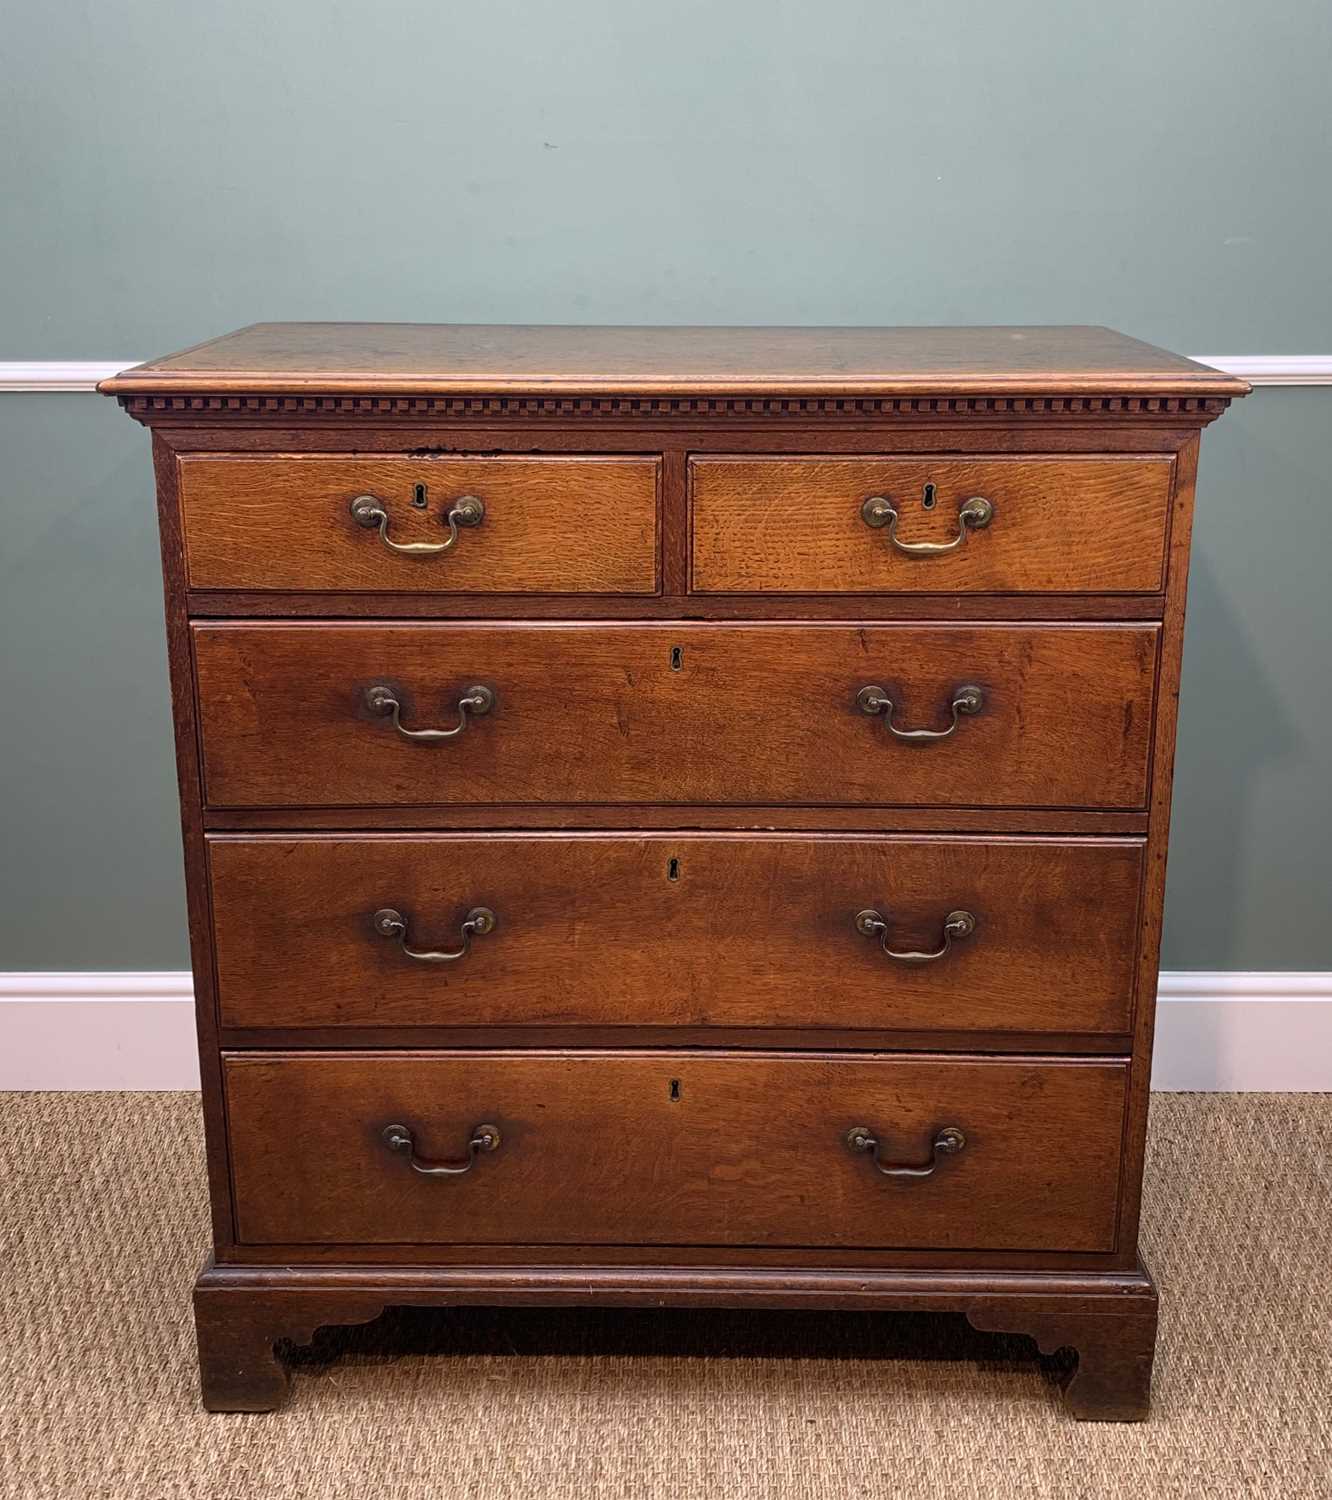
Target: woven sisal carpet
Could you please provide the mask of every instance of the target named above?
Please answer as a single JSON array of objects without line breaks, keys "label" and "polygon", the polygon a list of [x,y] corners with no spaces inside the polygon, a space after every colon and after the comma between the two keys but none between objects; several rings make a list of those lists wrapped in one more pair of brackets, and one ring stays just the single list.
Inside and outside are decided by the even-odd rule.
[{"label": "woven sisal carpet", "polygon": [[207,1245],[198,1109],[193,1095],[0,1094],[0,1497],[181,1498],[355,1497],[359,1500],[688,1497],[697,1500],[977,1497],[1332,1496],[1332,1096],[1163,1095],[1155,1099],[1143,1246],[1165,1294],[1152,1421],[1141,1426],[1077,1425],[1059,1405],[1057,1368],[1023,1340],[983,1338],[952,1319],[763,1314],[464,1311],[393,1313],[368,1328],[323,1333],[301,1357],[289,1406],[276,1416],[205,1416],[197,1406],[187,1288]]}]

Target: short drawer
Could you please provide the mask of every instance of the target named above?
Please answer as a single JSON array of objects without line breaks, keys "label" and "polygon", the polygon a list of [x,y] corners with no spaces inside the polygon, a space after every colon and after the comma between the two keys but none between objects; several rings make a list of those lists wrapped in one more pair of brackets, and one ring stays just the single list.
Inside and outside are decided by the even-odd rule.
[{"label": "short drawer", "polygon": [[440,834],[436,835],[214,836],[208,850],[221,1021],[237,1028],[372,1027],[667,1027],[935,1033],[1124,1034],[1130,1029],[1143,853],[1141,840],[817,835]]},{"label": "short drawer", "polygon": [[927,593],[1136,594],[1161,591],[1174,463],[1172,456],[1048,457],[996,455],[940,458],[784,457],[697,457],[689,465],[692,523],[692,588],[699,593]]},{"label": "short drawer", "polygon": [[231,1054],[223,1065],[238,1239],[249,1244],[616,1244],[882,1247],[1105,1252],[1114,1248],[1126,1066],[1117,1061],[953,1060],[928,1057],[651,1052]]},{"label": "short drawer", "polygon": [[196,624],[194,636],[207,801],[215,808],[420,806],[446,804],[746,804],[1141,808],[1146,797],[1158,630],[1154,625],[1034,626],[665,625],[315,624]]},{"label": "short drawer", "polygon": [[297,455],[255,457],[198,455],[179,459],[179,483],[188,586],[196,590],[460,593],[654,593],[657,587],[658,457],[385,456]]}]

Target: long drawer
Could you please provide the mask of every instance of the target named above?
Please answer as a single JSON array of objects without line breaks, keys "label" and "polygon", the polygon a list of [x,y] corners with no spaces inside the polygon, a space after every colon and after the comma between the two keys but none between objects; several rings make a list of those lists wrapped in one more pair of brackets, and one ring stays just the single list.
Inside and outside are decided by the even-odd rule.
[{"label": "long drawer", "polygon": [[193,627],[207,803],[216,808],[420,806],[434,804],[744,804],[1142,808],[1147,797],[1158,627],[1151,625],[824,625],[321,624],[198,624]]},{"label": "long drawer", "polygon": [[963,1060],[812,1054],[443,1052],[439,1053],[235,1054],[225,1057],[225,1086],[238,1239],[249,1244],[665,1244],[1104,1251],[1114,1248],[1126,1065],[1116,1061]]},{"label": "long drawer", "polygon": [[656,456],[436,456],[292,455],[190,455],[179,460],[179,483],[188,583],[197,590],[461,593],[653,593],[657,585],[657,526],[660,461]]},{"label": "long drawer", "polygon": [[690,461],[693,587],[697,592],[786,593],[1148,593],[1162,589],[1168,512],[1175,460],[1165,455],[883,457],[829,456],[699,457]]},{"label": "long drawer", "polygon": [[359,835],[219,836],[208,843],[221,1021],[233,1028],[631,1026],[893,1031],[1123,1034],[1129,1030],[1143,854],[1140,840],[806,835]]}]

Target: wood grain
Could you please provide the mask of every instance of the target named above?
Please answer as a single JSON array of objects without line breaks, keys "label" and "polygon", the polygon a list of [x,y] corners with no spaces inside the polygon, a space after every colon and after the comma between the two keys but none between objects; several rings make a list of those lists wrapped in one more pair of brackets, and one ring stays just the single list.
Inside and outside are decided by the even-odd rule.
[{"label": "wood grain", "polygon": [[[691,462],[693,588],[704,593],[1044,594],[1155,593],[1162,588],[1167,513],[1174,465],[1168,457],[1094,458],[968,456],[964,458],[825,457],[695,457]],[[995,508],[987,527],[970,531],[957,551],[929,556],[907,556],[861,519],[861,503],[872,495],[887,498],[899,514],[898,533],[904,543],[950,543],[959,535],[959,511],[969,498],[983,495]]]},{"label": "wood grain", "polygon": [[794,412],[780,422],[713,410],[687,423],[673,417],[657,426],[642,416],[626,422],[607,415],[595,421],[596,438],[583,420],[527,422],[518,417],[437,420],[431,415],[385,417],[375,408],[373,421],[295,414],[284,401],[273,397],[265,420],[239,419],[223,396],[186,421],[177,410],[157,435],[171,452],[254,455],[299,453],[396,456],[505,453],[514,456],[556,454],[641,454],[674,450],[682,454],[835,454],[948,456],[1061,453],[1092,456],[1159,454],[1172,455],[1199,430],[1198,418],[1169,422],[1168,403],[1161,402],[1139,421],[1101,420],[1092,412],[1079,417],[1011,411],[983,416],[972,409],[965,418],[923,406],[918,415],[889,422],[853,418],[839,422]]},{"label": "wood grain", "polygon": [[[455,1026],[781,1027],[882,1032],[1125,1033],[1131,1011],[1142,852],[1140,841],[806,836],[535,836],[485,835],[212,838],[209,851],[221,1018],[224,1027]],[[498,926],[457,963],[414,962],[373,930],[372,913],[389,906],[405,914],[414,946],[455,950],[464,914],[480,904],[495,910]],[[886,913],[896,949],[937,950],[946,914],[961,907],[976,915],[978,930],[936,963],[893,962],[854,928],[854,915],[869,906]]]},{"label": "wood grain", "polygon": [[[256,1054],[226,1057],[226,1085],[239,1230],[242,1242],[453,1242],[903,1245],[1075,1250],[1113,1246],[1125,1067],[1115,1062],[859,1057],[835,1054],[583,1053]],[[425,1178],[383,1144],[380,1132],[394,1122],[410,1128],[424,1157],[455,1160],[479,1123],[498,1125],[503,1143],[460,1178]],[[843,1139],[858,1124],[877,1131],[893,1161],[926,1160],[935,1131],[952,1124],[967,1134],[967,1147],[924,1179],[888,1179]]]},{"label": "wood grain", "polygon": [[967,1309],[967,1320],[979,1330],[1021,1333],[1033,1338],[1040,1352],[1050,1355],[1069,1348],[1079,1356],[1065,1390],[1065,1401],[1072,1415],[1082,1420],[1141,1421],[1148,1417],[1158,1317],[1156,1299],[1152,1295],[1136,1297],[1130,1307],[1051,1305],[1044,1300],[980,1298]]},{"label": "wood grain", "polygon": [[190,627],[185,601],[182,542],[176,486],[178,471],[171,448],[154,433],[152,453],[157,492],[161,561],[164,584],[165,621],[186,892],[186,907],[202,1092],[204,1140],[214,1250],[225,1255],[233,1242],[228,1146],[222,1104],[222,1077],[213,976],[213,933],[207,885],[201,766],[198,754],[198,723]]},{"label": "wood grain", "polygon": [[[852,606],[847,597],[833,594],[687,594],[680,589],[655,595],[523,595],[518,605],[510,594],[341,592],[309,594],[285,592],[191,590],[186,600],[194,618],[481,619],[509,619],[519,612],[525,620],[709,620],[844,621],[851,611],[859,622],[967,620],[998,622],[1160,620],[1164,603],[1162,594],[1125,595],[857,594]],[[684,532],[669,532],[666,540],[674,548]]]},{"label": "wood grain", "polygon": [[[472,592],[477,594],[584,593],[650,594],[657,588],[657,518],[660,465],[658,458],[468,456],[360,457],[326,455],[186,456],[178,460],[188,582],[199,590]],[[440,544],[449,536],[443,519],[455,499],[475,495],[486,505],[481,525],[461,530],[458,541],[444,555],[395,554],[373,529],[361,528],[350,515],[350,501],[367,492],[381,499],[390,519],[388,535],[394,542]],[[424,510],[412,503],[422,485]]]},{"label": "wood grain", "polygon": [[[116,377],[102,386],[154,432],[215,1251],[195,1293],[205,1401],[213,1409],[268,1410],[286,1385],[273,1343],[403,1301],[948,1309],[1079,1352],[1073,1413],[1126,1420],[1145,1413],[1157,1300],[1136,1251],[1188,545],[1199,435],[1246,383],[1104,329],[572,329],[262,324]],[[498,497],[443,570],[395,557],[368,531],[350,538],[308,480],[367,476],[392,491],[393,535],[418,537],[410,490],[424,469]],[[505,900],[500,929],[442,984],[349,930],[382,881],[406,893],[414,926],[442,941],[467,885],[488,880]],[[924,944],[945,889],[977,907],[978,932],[935,969],[888,971],[833,918],[869,884],[907,942]],[[856,529],[860,478],[907,486],[903,536],[944,540],[958,496],[980,477],[996,494],[996,521],[952,555],[916,566]],[[505,1126],[504,1149],[440,1191],[375,1142],[368,1121],[387,1108],[419,1121],[423,1149],[447,1152],[486,1114]],[[500,691],[497,713],[431,751],[354,711],[374,679],[400,689],[409,726],[445,722],[451,694],[479,679]],[[914,1184],[882,1179],[840,1144],[851,1122],[880,1129],[893,1152],[919,1151],[947,1109],[970,1130],[968,1150]],[[946,742],[911,749],[850,707],[867,680],[896,691],[906,723],[941,728],[948,694],[967,679],[985,688],[986,710]]]},{"label": "wood grain", "polygon": [[[758,1246],[607,1244],[549,1246],[526,1243],[487,1244],[482,1254],[476,1246],[435,1241],[416,1244],[306,1244],[283,1242],[280,1263],[290,1269],[360,1268],[390,1277],[398,1271],[484,1268],[499,1275],[506,1271],[520,1285],[524,1272],[558,1267],[571,1274],[569,1284],[596,1285],[596,1272],[609,1267],[643,1271],[646,1286],[665,1268],[695,1272],[723,1267],[753,1272],[766,1281],[815,1269],[855,1271],[975,1272],[974,1289],[978,1294],[997,1280],[1024,1270],[1050,1275],[1074,1272],[1121,1273],[1136,1259],[1119,1251],[988,1250],[912,1246],[903,1248],[814,1246]],[[273,1269],[275,1257],[271,1246],[232,1244],[225,1262],[230,1266]],[[492,1036],[490,1050],[502,1044]]]},{"label": "wood grain", "polygon": [[[245,625],[194,626],[207,798],[212,806],[383,806],[437,802],[913,804],[957,806],[1141,807],[1146,796],[1157,633],[1152,626],[735,626]],[[454,740],[412,743],[362,706],[366,688],[383,683],[399,694],[408,727],[445,727],[456,723],[458,697],[474,682],[494,689],[497,706]],[[905,744],[855,706],[860,687],[881,686],[901,700],[903,727],[944,729],[954,693],[964,683],[982,687],[986,706],[946,740]]]},{"label": "wood grain", "polygon": [[1009,808],[967,808],[846,805],[800,807],[778,804],[716,805],[683,803],[671,805],[615,804],[526,804],[477,803],[348,808],[235,808],[206,810],[203,824],[211,831],[410,831],[677,830],[995,833],[1141,835],[1149,830],[1147,811]]},{"label": "wood grain", "polygon": [[1250,388],[1239,379],[1106,328],[1089,326],[933,327],[638,327],[303,323],[261,323],[134,368],[101,383],[99,389],[114,396],[185,389],[196,392],[387,393],[417,394],[486,392],[608,395],[656,393],[824,393],[836,395],[1005,391],[1048,395],[1136,393],[1237,396]]},{"label": "wood grain", "polygon": [[1126,1241],[1137,1241],[1141,1208],[1160,952],[1164,907],[1176,737],[1194,498],[1200,444],[1196,435],[1180,450],[1178,480],[1170,527],[1170,587],[1162,633],[1163,646],[1158,681],[1158,704],[1154,724],[1152,790],[1140,942],[1139,976],[1134,1016],[1134,1038],[1125,1129],[1122,1206],[1122,1229]]},{"label": "wood grain", "polygon": [[966,1052],[1003,1055],[1126,1057],[1132,1041],[1127,1032],[1079,1032],[969,1028],[955,1031],[938,1022],[917,1030],[831,1027],[818,1018],[804,1028],[765,1024],[750,1027],[625,1024],[546,1024],[523,1021],[513,1026],[487,1021],[472,1025],[457,1025],[440,1016],[440,1024],[399,1024],[219,1027],[219,1044],[229,1050],[472,1048],[592,1048],[606,1050],[645,1047],[690,1049],[700,1047],[771,1051],[812,1050],[889,1050],[900,1053]]},{"label": "wood grain", "polygon": [[287,1390],[287,1369],[274,1350],[278,1342],[306,1345],[323,1325],[365,1323],[391,1306],[511,1306],[736,1307],[964,1314],[974,1326],[1034,1333],[1041,1348],[1073,1348],[1080,1357],[1068,1396],[1075,1415],[1093,1419],[1139,1419],[1145,1416],[1157,1311],[1157,1292],[1143,1267],[1115,1274],[1051,1270],[1034,1273],[810,1267],[773,1272],[754,1265],[729,1269],[717,1266],[507,1265],[355,1268],[346,1266],[246,1266],[208,1262],[200,1273],[194,1295],[204,1404],[213,1411],[268,1411],[280,1404]]}]

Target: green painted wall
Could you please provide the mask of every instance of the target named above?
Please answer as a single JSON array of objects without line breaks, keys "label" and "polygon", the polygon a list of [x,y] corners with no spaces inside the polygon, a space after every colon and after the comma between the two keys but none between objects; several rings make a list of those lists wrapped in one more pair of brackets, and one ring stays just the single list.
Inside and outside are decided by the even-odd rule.
[{"label": "green painted wall", "polygon": [[[1332,352],[1332,139],[1325,102],[1332,14],[1323,1],[1121,0],[1120,4],[955,0],[947,6],[766,0],[448,4],[438,0],[230,0],[225,4],[52,0],[7,14],[0,64],[0,359],[141,358],[263,318],[721,322],[1102,322],[1188,352]],[[0,395],[0,968],[170,968],[186,964],[147,436],[108,403],[87,395]],[[1204,443],[1165,958],[1175,968],[1332,968],[1332,818],[1325,773],[1332,715],[1329,684],[1332,391],[1260,391],[1209,431]]]},{"label": "green painted wall", "polygon": [[0,838],[0,970],[188,968],[188,959],[156,519],[148,436],[110,401],[92,394],[0,394]]}]

